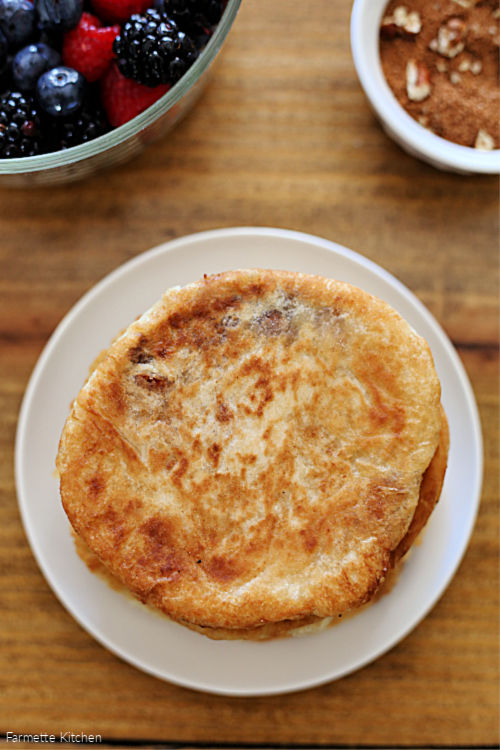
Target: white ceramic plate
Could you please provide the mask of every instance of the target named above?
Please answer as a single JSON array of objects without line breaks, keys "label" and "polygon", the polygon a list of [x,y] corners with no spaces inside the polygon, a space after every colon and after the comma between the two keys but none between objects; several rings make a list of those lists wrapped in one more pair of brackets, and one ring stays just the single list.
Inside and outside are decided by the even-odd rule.
[{"label": "white ceramic plate", "polygon": [[[469,540],[478,506],[482,474],[482,450],[480,426],[476,406],[466,374],[450,342],[432,316],[404,286],[374,263],[340,246],[312,236],[276,229],[240,228],[208,232],[179,239],[142,254],[110,274],[81,299],[59,325],[37,363],[26,392],[19,420],[16,448],[16,477],[20,509],[30,545],[43,573],[59,599],[81,625],[108,649],[145,672],[190,688],[228,695],[264,695],[297,690],[334,680],[374,660],[408,634],[435,603],[453,576]],[[214,641],[171,622],[108,587],[102,580],[90,573],[75,552],[68,523],[60,503],[54,465],[59,436],[72,401],[87,376],[89,365],[113,337],[161,296],[166,288],[196,280],[206,273],[245,267],[288,269],[319,274],[350,282],[388,301],[429,341],[443,388],[443,403],[450,423],[451,443],[449,462],[442,498],[430,521],[422,544],[415,548],[392,592],[357,616],[315,635],[261,643]]]}]

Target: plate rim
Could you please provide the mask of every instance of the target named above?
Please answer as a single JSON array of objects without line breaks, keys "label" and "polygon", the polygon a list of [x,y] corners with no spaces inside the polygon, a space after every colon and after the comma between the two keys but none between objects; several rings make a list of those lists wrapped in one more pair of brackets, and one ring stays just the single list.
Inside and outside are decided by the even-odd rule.
[{"label": "plate rim", "polygon": [[[25,389],[19,413],[16,432],[14,461],[17,501],[24,531],[32,553],[44,578],[57,599],[83,629],[102,646],[122,660],[147,674],[181,687],[213,694],[238,697],[268,696],[289,693],[320,686],[340,679],[361,669],[381,657],[409,635],[429,613],[447,589],[463,559],[471,538],[480,504],[483,478],[483,442],[479,412],[472,387],[465,369],[453,345],[438,321],[414,293],[386,269],[361,254],[333,241],[308,233],[273,227],[238,226],[195,232],[158,244],[120,264],[95,283],[69,308],[48,339],[34,366]],[[40,379],[59,341],[75,318],[79,317],[94,300],[137,266],[146,265],[157,256],[170,254],[183,246],[223,237],[247,237],[252,235],[294,240],[311,244],[344,257],[381,278],[414,306],[419,314],[432,329],[445,353],[452,364],[459,381],[473,428],[474,459],[471,463],[475,470],[474,494],[471,500],[471,512],[463,537],[463,542],[445,581],[416,618],[380,646],[339,674],[324,675],[315,679],[296,680],[290,684],[267,688],[227,688],[188,678],[178,678],[145,665],[99,631],[68,603],[38,549],[36,540],[31,528],[23,484],[22,457],[27,424]]]}]

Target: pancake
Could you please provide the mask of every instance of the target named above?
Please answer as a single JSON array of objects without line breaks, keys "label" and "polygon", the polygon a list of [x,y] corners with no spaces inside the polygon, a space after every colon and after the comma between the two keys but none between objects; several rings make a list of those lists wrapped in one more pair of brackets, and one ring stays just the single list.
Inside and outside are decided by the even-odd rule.
[{"label": "pancake", "polygon": [[[252,628],[241,629],[217,628],[196,625],[185,621],[180,623],[214,640],[234,640],[239,639],[260,641],[291,636],[295,637],[319,632],[355,615],[390,592],[398,579],[404,563],[404,557],[424,528],[429,517],[440,496],[446,469],[449,443],[448,424],[443,410],[441,410],[442,424],[439,444],[429,466],[423,476],[420,488],[418,504],[407,533],[392,555],[392,566],[381,581],[377,590],[367,603],[354,609],[324,618],[317,617],[313,615],[297,619],[268,623]],[[110,587],[126,595],[132,596],[124,584],[117,580],[77,534],[73,532],[77,552],[90,570],[105,580]]]},{"label": "pancake", "polygon": [[[62,434],[57,460],[62,502],[73,528],[111,573],[137,597],[180,622],[216,637],[243,637],[263,626],[280,631],[343,614],[368,602],[421,529],[438,498],[446,464],[447,441],[440,403],[440,386],[427,343],[386,303],[346,283],[285,271],[244,270],[219,274],[171,291],[113,342],[76,398]],[[423,494],[427,469],[434,478],[432,491]]]},{"label": "pancake", "polygon": [[439,445],[429,466],[423,475],[417,507],[407,533],[391,556],[391,566],[381,580],[377,589],[366,603],[352,609],[323,618],[312,616],[264,624],[254,628],[238,629],[202,627],[184,622],[188,627],[214,640],[232,640],[236,639],[255,640],[267,640],[289,636],[299,636],[319,632],[357,614],[391,591],[403,567],[404,557],[422,532],[429,517],[440,497],[446,469],[449,444],[448,422],[442,409],[442,425]]}]

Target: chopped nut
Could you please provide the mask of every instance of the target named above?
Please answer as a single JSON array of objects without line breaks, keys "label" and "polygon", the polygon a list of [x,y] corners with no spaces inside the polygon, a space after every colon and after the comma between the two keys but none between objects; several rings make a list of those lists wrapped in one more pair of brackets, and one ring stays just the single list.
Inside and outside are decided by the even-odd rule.
[{"label": "chopped nut", "polygon": [[500,19],[500,8],[496,8],[493,12],[492,14],[494,19]]},{"label": "chopped nut", "polygon": [[443,73],[447,72],[448,68],[448,65],[446,61],[439,59],[438,59],[436,63],[436,67],[438,71],[438,72]]},{"label": "chopped nut", "polygon": [[430,77],[430,73],[427,67],[422,63],[418,63],[412,59],[408,61],[406,69],[406,88],[409,99],[413,101],[421,101],[428,97],[431,92]]},{"label": "chopped nut", "polygon": [[450,79],[451,83],[455,85],[459,83],[461,81],[461,77],[459,73],[456,71],[452,71],[450,74]]},{"label": "chopped nut", "polygon": [[491,35],[495,35],[497,32],[497,27],[495,26],[490,26],[488,29],[488,33]]},{"label": "chopped nut", "polygon": [[462,7],[468,9],[474,6],[478,1],[479,0],[452,0]]},{"label": "chopped nut", "polygon": [[419,33],[422,27],[420,15],[415,11],[408,14],[404,28],[408,33],[417,34]]},{"label": "chopped nut", "polygon": [[461,72],[466,72],[470,70],[471,68],[471,63],[470,59],[466,58],[462,59],[464,60],[461,60],[458,66],[458,71]]},{"label": "chopped nut", "polygon": [[473,60],[470,66],[470,71],[475,75],[477,75],[481,73],[483,66],[482,67],[482,62],[479,60]]},{"label": "chopped nut", "polygon": [[408,15],[408,11],[406,7],[402,6],[399,6],[395,8],[393,15],[395,23],[399,26],[404,26],[406,20]]},{"label": "chopped nut", "polygon": [[483,129],[480,129],[478,132],[475,143],[475,148],[481,150],[493,150],[495,147],[495,143],[493,137]]},{"label": "chopped nut", "polygon": [[398,6],[394,12],[394,21],[396,25],[405,29],[408,33],[417,34],[420,32],[422,24],[419,13],[415,11],[410,12],[403,6]]},{"label": "chopped nut", "polygon": [[381,29],[382,36],[388,39],[398,36],[407,36],[409,37],[417,35],[420,31],[422,26],[419,13],[415,11],[409,13],[406,7],[402,6],[398,6],[394,11],[392,16],[387,16],[382,20]]},{"label": "chopped nut", "polygon": [[453,58],[461,52],[462,52],[465,46],[463,39],[466,31],[465,22],[459,18],[453,17],[448,20],[446,24],[440,27],[438,31],[438,37],[430,42],[429,46],[431,50],[437,52],[441,55],[448,58]]},{"label": "chopped nut", "polygon": [[429,123],[429,117],[425,115],[420,115],[418,118],[418,123],[421,125],[430,132],[434,133],[434,131],[431,127]]}]

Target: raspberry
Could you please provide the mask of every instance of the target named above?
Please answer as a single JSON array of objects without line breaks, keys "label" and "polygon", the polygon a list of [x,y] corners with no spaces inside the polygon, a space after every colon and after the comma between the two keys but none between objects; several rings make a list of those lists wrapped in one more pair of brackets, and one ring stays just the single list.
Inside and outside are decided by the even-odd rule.
[{"label": "raspberry", "polygon": [[153,88],[143,85],[123,76],[114,62],[110,67],[101,80],[101,100],[109,121],[113,127],[117,127],[130,120],[150,106],[169,90],[170,84],[162,84]]},{"label": "raspberry", "polygon": [[84,13],[77,27],[65,34],[63,42],[62,55],[63,62],[66,66],[71,67],[83,74],[87,81],[94,82],[101,78],[111,63],[114,56],[112,46],[114,40],[119,33],[121,28],[117,25],[103,28],[99,19],[88,13]]},{"label": "raspberry", "polygon": [[129,17],[135,13],[143,13],[151,4],[151,0],[90,0],[93,10],[99,18],[105,21],[109,21],[113,23],[126,21]]}]

